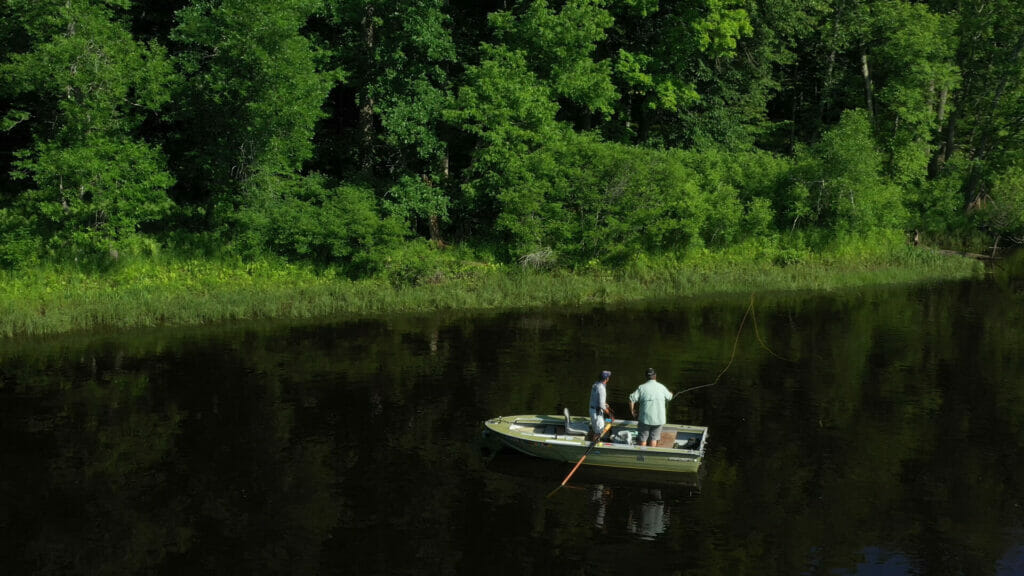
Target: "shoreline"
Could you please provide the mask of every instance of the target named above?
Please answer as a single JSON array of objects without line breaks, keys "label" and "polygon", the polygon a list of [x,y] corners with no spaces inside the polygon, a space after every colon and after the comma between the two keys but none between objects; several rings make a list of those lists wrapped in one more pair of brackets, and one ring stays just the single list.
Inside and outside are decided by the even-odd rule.
[{"label": "shoreline", "polygon": [[198,260],[128,265],[114,273],[94,274],[47,269],[0,275],[0,339],[100,330],[166,326],[198,326],[246,320],[300,320],[334,316],[375,317],[413,312],[484,311],[568,307],[582,308],[676,298],[756,292],[827,291],[854,287],[951,281],[982,277],[985,265],[973,259],[909,250],[872,258],[817,257],[810,261],[786,265],[713,259],[697,262],[667,262],[638,269],[530,272],[509,266],[483,264],[449,277],[439,273],[429,281],[397,286],[381,278],[351,280],[285,263],[228,264]]}]

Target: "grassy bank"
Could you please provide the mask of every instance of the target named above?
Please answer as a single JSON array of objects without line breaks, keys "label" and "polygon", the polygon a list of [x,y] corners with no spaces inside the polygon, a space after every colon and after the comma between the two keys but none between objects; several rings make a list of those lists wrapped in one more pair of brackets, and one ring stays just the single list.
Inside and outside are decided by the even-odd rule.
[{"label": "grassy bank", "polygon": [[129,261],[101,275],[51,267],[28,271],[6,272],[0,277],[0,337],[61,333],[103,327],[125,328],[164,325],[197,325],[229,320],[277,318],[310,318],[341,314],[366,315],[435,310],[507,309],[552,306],[582,307],[642,300],[724,293],[796,290],[830,290],[858,286],[957,279],[982,275],[982,265],[969,259],[902,247],[878,253],[818,255],[790,264],[761,263],[720,255],[654,260],[641,257],[622,269],[610,270],[594,267],[579,271],[524,271],[515,266],[463,263],[456,272],[441,270],[406,284],[380,279],[353,281],[308,268],[280,262],[229,263],[198,260]]}]

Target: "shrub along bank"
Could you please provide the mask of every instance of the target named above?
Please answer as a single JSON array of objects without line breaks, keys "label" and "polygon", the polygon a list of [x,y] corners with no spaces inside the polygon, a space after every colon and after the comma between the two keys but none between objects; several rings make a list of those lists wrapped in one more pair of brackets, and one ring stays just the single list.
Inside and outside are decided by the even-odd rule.
[{"label": "shrub along bank", "polygon": [[983,273],[980,262],[895,243],[888,244],[848,242],[844,247],[817,254],[776,250],[774,259],[751,257],[765,248],[750,246],[735,251],[655,257],[639,254],[613,270],[594,262],[574,270],[529,268],[522,263],[506,264],[472,261],[456,251],[434,251],[435,258],[395,258],[381,275],[354,281],[332,271],[270,259],[222,261],[185,258],[125,259],[112,269],[93,273],[51,266],[3,273],[0,277],[0,336],[50,334],[104,328],[126,328],[168,325],[198,325],[234,320],[322,318],[333,316],[373,316],[410,312],[592,306],[723,293],[799,290],[831,290],[869,285],[931,281],[976,277]]}]

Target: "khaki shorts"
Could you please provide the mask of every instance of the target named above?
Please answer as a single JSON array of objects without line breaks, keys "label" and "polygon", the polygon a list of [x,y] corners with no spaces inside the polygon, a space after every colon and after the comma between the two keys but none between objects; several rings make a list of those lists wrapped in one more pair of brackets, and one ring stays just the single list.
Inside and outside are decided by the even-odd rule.
[{"label": "khaki shorts", "polygon": [[662,433],[662,425],[658,425],[656,426],[638,423],[638,442],[641,443],[645,442],[649,439],[657,442],[660,438]]}]

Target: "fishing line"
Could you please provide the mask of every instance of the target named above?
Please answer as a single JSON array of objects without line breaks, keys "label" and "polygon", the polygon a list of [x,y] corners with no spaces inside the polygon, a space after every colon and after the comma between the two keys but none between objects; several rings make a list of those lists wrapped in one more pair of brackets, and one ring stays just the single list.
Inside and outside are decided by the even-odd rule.
[{"label": "fishing line", "polygon": [[774,357],[781,360],[791,363],[795,361],[783,357],[777,354],[768,347],[764,342],[759,333],[757,320],[756,317],[756,312],[754,306],[754,298],[752,293],[751,298],[751,302],[749,308],[753,320],[755,335],[758,341],[765,350]]},{"label": "fishing line", "polygon": [[758,329],[754,304],[754,295],[751,293],[750,303],[741,320],[739,328],[735,337],[731,356],[727,364],[719,373],[713,382],[706,384],[688,388],[674,394],[672,398],[674,400],[677,396],[686,392],[712,386],[718,383],[722,376],[731,366],[734,360],[738,346],[738,342],[748,315],[752,317],[756,337],[761,346],[773,356],[788,362],[792,361],[778,355],[769,348],[764,342],[759,333]]}]

